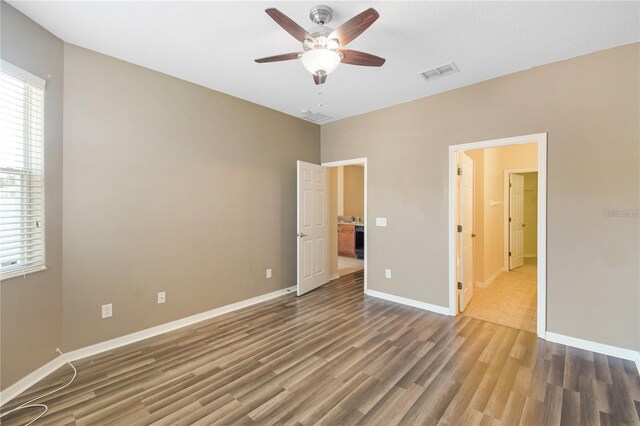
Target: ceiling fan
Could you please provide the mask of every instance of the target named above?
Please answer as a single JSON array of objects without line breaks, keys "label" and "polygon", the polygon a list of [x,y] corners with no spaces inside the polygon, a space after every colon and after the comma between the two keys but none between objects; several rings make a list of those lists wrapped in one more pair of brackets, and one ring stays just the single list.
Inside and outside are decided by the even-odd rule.
[{"label": "ceiling fan", "polygon": [[332,19],[332,10],[327,6],[317,6],[311,9],[309,17],[316,26],[308,32],[277,9],[269,8],[264,11],[286,31],[296,39],[302,43],[303,51],[283,54],[264,58],[256,59],[255,62],[262,63],[300,59],[303,65],[313,76],[315,84],[319,85],[325,82],[328,74],[335,70],[340,63],[364,66],[380,67],[385,63],[385,59],[374,55],[358,51],[343,48],[361,34],[379,18],[378,12],[372,8],[365,10],[334,30],[326,25]]}]

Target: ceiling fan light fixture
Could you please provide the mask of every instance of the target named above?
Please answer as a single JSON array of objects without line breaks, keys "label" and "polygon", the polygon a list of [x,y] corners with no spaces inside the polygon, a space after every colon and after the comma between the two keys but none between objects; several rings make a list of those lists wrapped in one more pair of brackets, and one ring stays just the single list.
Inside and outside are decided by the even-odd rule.
[{"label": "ceiling fan light fixture", "polygon": [[335,38],[329,38],[326,40],[326,44],[328,49],[332,49],[334,50],[339,48],[339,40]]},{"label": "ceiling fan light fixture", "polygon": [[327,49],[316,49],[312,50],[309,50],[303,53],[301,57],[302,64],[310,73],[318,75],[325,75],[330,73],[336,69],[340,63],[341,57],[336,51]]}]

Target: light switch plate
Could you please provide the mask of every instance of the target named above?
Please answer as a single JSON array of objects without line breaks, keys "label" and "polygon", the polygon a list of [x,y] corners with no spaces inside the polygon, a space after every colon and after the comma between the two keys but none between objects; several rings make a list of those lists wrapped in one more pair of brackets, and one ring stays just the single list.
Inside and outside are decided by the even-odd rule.
[{"label": "light switch plate", "polygon": [[381,227],[386,227],[387,225],[387,218],[383,218],[377,217],[376,220],[376,226]]},{"label": "light switch plate", "polygon": [[268,279],[272,278],[272,269],[270,268],[266,270],[266,278]]},{"label": "light switch plate", "polygon": [[385,269],[385,277],[388,279],[392,278],[391,277],[391,270],[389,269]]},{"label": "light switch plate", "polygon": [[166,292],[158,292],[157,299],[157,303],[160,304],[165,303],[166,301]]},{"label": "light switch plate", "polygon": [[113,316],[113,313],[112,304],[106,304],[101,306],[101,315],[102,319],[108,318]]}]

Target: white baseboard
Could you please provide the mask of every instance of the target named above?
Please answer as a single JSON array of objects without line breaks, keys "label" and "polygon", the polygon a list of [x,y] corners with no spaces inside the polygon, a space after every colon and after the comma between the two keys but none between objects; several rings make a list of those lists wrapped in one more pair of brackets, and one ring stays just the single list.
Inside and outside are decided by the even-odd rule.
[{"label": "white baseboard", "polygon": [[339,278],[341,276],[337,273],[335,274],[334,274],[330,276],[329,276],[328,280],[331,281]]},{"label": "white baseboard", "polygon": [[65,360],[70,362],[111,350],[174,330],[263,302],[296,291],[296,285],[269,293],[184,318],[109,340],[65,353],[64,358],[59,356],[0,392],[0,407],[8,402],[65,364]]},{"label": "white baseboard", "polygon": [[640,374],[640,353],[637,351],[613,346],[559,334],[546,331],[545,336],[546,340],[557,343],[611,356],[633,361],[636,363]]},{"label": "white baseboard", "polygon": [[9,386],[4,390],[0,392],[0,407],[22,393],[45,377],[52,373],[65,364],[65,362],[58,354],[56,357],[36,370]]},{"label": "white baseboard", "polygon": [[498,269],[493,275],[489,277],[486,281],[482,282],[478,282],[477,281],[476,286],[483,288],[486,287],[494,281],[501,274],[506,270],[503,266],[502,268]]},{"label": "white baseboard", "polygon": [[367,295],[394,302],[441,314],[446,315],[450,315],[450,308],[418,301],[411,299],[393,295],[382,292],[368,289],[366,292]]}]

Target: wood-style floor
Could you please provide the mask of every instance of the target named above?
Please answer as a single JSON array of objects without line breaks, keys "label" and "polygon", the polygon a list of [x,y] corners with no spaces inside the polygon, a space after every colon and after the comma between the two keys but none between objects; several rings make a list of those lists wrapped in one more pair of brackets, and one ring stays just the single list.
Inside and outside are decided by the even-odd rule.
[{"label": "wood-style floor", "polygon": [[[45,400],[50,410],[39,424],[308,424],[349,425],[436,424],[579,425],[640,424],[640,380],[634,363],[539,340],[533,333],[462,316],[455,319],[363,295],[362,272],[341,278],[303,297],[288,296],[77,362],[79,375],[71,387]],[[8,405],[7,409],[36,394],[65,382],[70,375],[69,369],[60,370]],[[3,425],[25,423],[28,412],[5,420]]]}]

